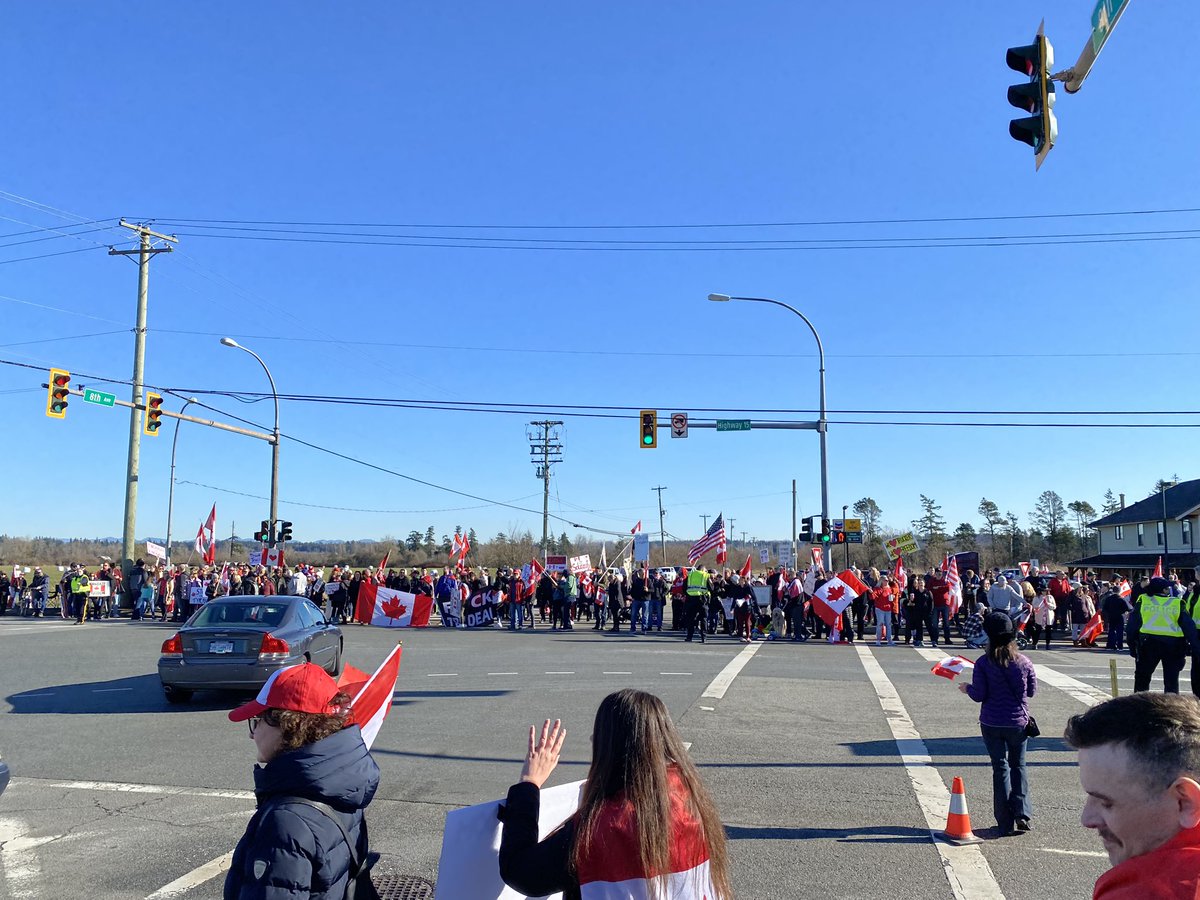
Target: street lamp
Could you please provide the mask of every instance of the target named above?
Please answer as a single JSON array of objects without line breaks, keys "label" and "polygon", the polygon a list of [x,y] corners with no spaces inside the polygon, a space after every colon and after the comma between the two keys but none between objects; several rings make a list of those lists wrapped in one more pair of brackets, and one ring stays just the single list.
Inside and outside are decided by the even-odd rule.
[{"label": "street lamp", "polygon": [[816,342],[819,356],[819,385],[820,391],[818,427],[820,447],[821,481],[821,514],[823,519],[829,519],[828,484],[826,395],[825,380],[825,362],[822,342],[817,331],[810,320],[800,311],[789,305],[776,300],[766,298],[744,297],[713,293],[708,295],[709,301],[720,302],[737,301],[767,303],[787,309],[803,320],[810,330]]},{"label": "street lamp", "polygon": [[[170,568],[171,556],[171,541],[173,506],[173,494],[175,482],[175,466],[177,443],[182,419],[176,419],[176,423],[172,446],[170,469],[170,480],[168,502],[166,537],[166,565]],[[189,405],[199,402],[197,398],[192,397],[187,399],[180,411],[181,415]]]},{"label": "street lamp", "polygon": [[274,546],[277,515],[279,456],[280,435],[279,426],[279,399],[274,380],[266,364],[258,354],[228,337],[222,337],[219,342],[225,346],[245,351],[256,359],[262,367],[267,376],[270,383],[274,405],[274,424],[272,444],[272,467],[270,501],[270,520],[269,535],[270,543]]},{"label": "street lamp", "polygon": [[848,509],[848,505],[842,505],[843,519],[844,563],[846,569],[849,569],[849,544],[845,529],[845,521]]}]

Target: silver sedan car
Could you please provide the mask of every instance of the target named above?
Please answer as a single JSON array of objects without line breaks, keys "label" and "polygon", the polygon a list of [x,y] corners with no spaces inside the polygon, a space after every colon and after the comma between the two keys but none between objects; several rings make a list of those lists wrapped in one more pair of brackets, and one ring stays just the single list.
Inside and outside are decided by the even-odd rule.
[{"label": "silver sedan car", "polygon": [[177,633],[163,643],[157,668],[168,702],[185,703],[196,689],[257,691],[277,669],[309,661],[321,666],[336,678],[342,666],[343,634],[338,626],[328,621],[322,611],[307,598],[287,596],[232,596],[210,601],[194,614]]}]

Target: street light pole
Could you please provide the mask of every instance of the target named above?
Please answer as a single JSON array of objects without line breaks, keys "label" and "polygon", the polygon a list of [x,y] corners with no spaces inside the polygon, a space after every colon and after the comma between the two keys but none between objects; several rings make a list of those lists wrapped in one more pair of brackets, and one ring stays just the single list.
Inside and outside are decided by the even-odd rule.
[{"label": "street light pole", "polygon": [[816,342],[819,356],[819,412],[818,427],[820,446],[821,486],[821,514],[823,519],[829,519],[827,436],[825,361],[822,341],[811,321],[801,312],[788,304],[768,298],[742,297],[713,293],[708,296],[709,301],[720,302],[737,301],[765,303],[778,306],[788,310],[803,320],[810,330]]},{"label": "street light pole", "polygon": [[258,354],[228,337],[224,337],[219,340],[222,345],[245,351],[255,358],[262,367],[268,378],[274,403],[274,424],[272,446],[272,464],[270,505],[269,543],[273,546],[276,540],[276,532],[278,493],[279,455],[280,436],[279,425],[279,399],[274,380],[268,367]]},{"label": "street light pole", "polygon": [[846,515],[848,510],[848,505],[843,505],[842,509],[843,513],[843,519],[844,563],[846,569],[849,569],[849,543],[846,539],[845,524]]},{"label": "street light pole", "polygon": [[[170,568],[171,556],[171,543],[173,508],[173,494],[175,482],[175,472],[176,452],[179,433],[182,420],[176,418],[176,425],[173,439],[171,456],[166,535],[166,565]],[[181,415],[186,410],[188,406],[199,401],[193,397],[187,399],[180,411]]]}]

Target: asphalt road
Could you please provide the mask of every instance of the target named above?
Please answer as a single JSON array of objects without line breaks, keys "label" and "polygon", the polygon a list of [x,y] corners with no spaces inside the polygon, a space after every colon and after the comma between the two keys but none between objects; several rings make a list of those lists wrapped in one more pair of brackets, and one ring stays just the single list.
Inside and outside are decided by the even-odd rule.
[{"label": "asphalt road", "polygon": [[[904,647],[755,644],[753,653],[729,638],[688,645],[675,635],[598,635],[585,625],[571,633],[346,628],[346,660],[370,672],[400,636],[405,646],[394,708],[374,745],[383,784],[368,813],[374,844],[391,870],[436,879],[445,812],[502,796],[519,771],[527,724],[561,716],[571,733],[554,784],[585,776],[592,715],[602,696],[625,685],[654,691],[665,700],[717,801],[728,831],[737,897],[895,898],[897,888],[919,898],[1088,898],[1095,878],[1108,866],[1098,841],[1077,823],[1082,803],[1073,755],[1058,738],[1067,717],[1108,694],[1108,660],[1118,661],[1123,694],[1132,688],[1132,662],[1127,656],[1066,648],[1032,653],[1042,679],[1034,707],[1044,732],[1029,752],[1035,831],[1001,840],[991,815],[990,768],[977,728],[977,707],[931,671],[930,652]],[[0,898],[219,898],[223,865],[252,811],[253,748],[245,728],[224,717],[238,697],[199,694],[185,707],[165,703],[154,671],[158,648],[171,626],[123,621],[86,624],[0,618],[3,700],[0,709],[0,752],[13,770],[13,782],[0,800]],[[947,787],[954,776],[963,777],[979,846],[960,850],[933,842],[929,828],[944,825]],[[725,667],[745,652],[749,657],[721,697],[705,696]],[[457,847],[455,864],[486,864],[486,853]]]}]

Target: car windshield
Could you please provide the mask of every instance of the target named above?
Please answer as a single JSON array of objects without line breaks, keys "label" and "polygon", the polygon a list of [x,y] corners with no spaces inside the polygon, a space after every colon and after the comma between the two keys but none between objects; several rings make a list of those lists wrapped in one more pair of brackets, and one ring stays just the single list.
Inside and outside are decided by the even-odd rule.
[{"label": "car windshield", "polygon": [[200,610],[191,623],[192,626],[252,625],[265,625],[271,627],[279,625],[283,619],[290,604],[284,603],[256,602],[223,602],[208,604]]}]

